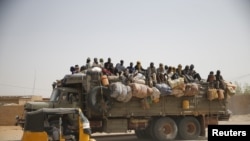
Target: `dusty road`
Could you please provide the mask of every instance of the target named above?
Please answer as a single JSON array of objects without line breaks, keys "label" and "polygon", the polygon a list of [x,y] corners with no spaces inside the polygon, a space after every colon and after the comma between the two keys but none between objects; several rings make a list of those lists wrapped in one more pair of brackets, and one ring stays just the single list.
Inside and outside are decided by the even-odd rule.
[{"label": "dusty road", "polygon": [[[18,126],[0,126],[0,141],[20,141],[20,140],[22,136],[22,129]],[[98,141],[151,141],[149,140],[140,140],[136,138],[136,136],[130,134],[130,136],[104,136],[107,134],[93,134],[93,138],[97,139],[95,140]],[[248,115],[234,115],[229,119],[231,120],[227,121],[219,122],[219,124],[229,124],[246,125],[250,125],[250,114],[246,114]],[[206,139],[201,139],[198,141],[205,141],[208,139],[204,138]],[[110,135],[109,133],[108,135]]]}]

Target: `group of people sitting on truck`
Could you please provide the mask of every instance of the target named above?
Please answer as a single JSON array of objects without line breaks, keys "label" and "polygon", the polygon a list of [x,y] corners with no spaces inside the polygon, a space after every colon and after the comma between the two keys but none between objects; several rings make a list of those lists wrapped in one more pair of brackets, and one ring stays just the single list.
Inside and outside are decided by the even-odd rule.
[{"label": "group of people sitting on truck", "polygon": [[[149,63],[151,64],[146,69],[142,66],[140,61],[137,61],[135,65],[131,62],[130,61],[129,66],[125,67],[124,64],[124,60],[120,60],[120,62],[115,65],[112,63],[111,58],[108,58],[106,62],[101,58],[98,61],[98,58],[94,58],[93,63],[92,63],[90,58],[87,58],[86,63],[87,64],[80,67],[78,65],[72,66],[70,68],[71,73],[73,74],[81,72],[84,73],[88,70],[94,67],[98,67],[102,69],[102,73],[108,76],[116,75],[117,76],[124,76],[128,78],[135,76],[138,74],[144,75],[146,79],[146,83],[150,86],[153,86],[158,83],[163,83],[170,79],[173,80],[177,79],[181,77],[184,78],[185,83],[200,82],[202,79],[199,73],[195,71],[194,66],[193,64],[189,65],[185,65],[184,69],[180,63],[177,67],[172,66],[164,65],[161,62],[157,68],[153,62]],[[209,74],[206,81],[210,84],[210,87],[224,89],[223,78],[221,75],[220,70],[217,70],[216,75],[212,70]]]}]

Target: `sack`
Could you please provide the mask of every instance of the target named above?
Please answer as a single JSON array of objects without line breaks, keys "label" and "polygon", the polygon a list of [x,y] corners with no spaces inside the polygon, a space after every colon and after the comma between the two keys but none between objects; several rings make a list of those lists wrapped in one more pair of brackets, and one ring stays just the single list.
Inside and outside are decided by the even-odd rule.
[{"label": "sack", "polygon": [[160,92],[156,87],[152,87],[153,92],[151,96],[151,98],[154,103],[158,103],[160,98]]},{"label": "sack", "polygon": [[117,98],[119,94],[120,95],[122,92],[122,85],[124,85],[120,82],[115,82],[117,83],[111,83],[109,87],[110,87],[111,92],[110,96],[113,98]]},{"label": "sack", "polygon": [[134,79],[141,79],[145,80],[146,79],[144,75],[140,73],[137,73],[134,77]]},{"label": "sack", "polygon": [[120,81],[119,76],[113,75],[108,75],[107,77],[110,82],[116,82]]},{"label": "sack", "polygon": [[116,98],[117,101],[121,102],[125,101],[128,91],[127,93],[127,86],[126,86],[122,84],[121,87],[122,87],[122,91],[121,92]]},{"label": "sack", "polygon": [[226,85],[227,94],[231,96],[235,95],[236,93],[236,85],[235,85],[230,82],[228,82],[224,81]]},{"label": "sack", "polygon": [[184,96],[184,92],[182,90],[178,89],[173,89],[171,95],[174,95],[176,97],[180,97]]},{"label": "sack", "polygon": [[236,94],[236,90],[232,87],[227,87],[227,94],[231,96],[235,95]]},{"label": "sack", "polygon": [[146,83],[144,79],[133,78],[132,81],[133,83],[146,84]]},{"label": "sack", "polygon": [[199,87],[197,83],[189,83],[187,84],[186,85],[184,95],[187,96],[192,96],[200,94],[199,93]]},{"label": "sack", "polygon": [[94,67],[90,70],[92,71],[97,72],[102,72],[102,69],[99,67]]},{"label": "sack", "polygon": [[180,78],[172,80],[170,79],[168,79],[168,83],[172,89],[173,88],[180,87],[184,85],[184,78],[180,77]]},{"label": "sack", "polygon": [[91,78],[91,80],[100,80],[101,74],[101,72],[97,71],[88,70],[86,73],[88,77],[89,75]]},{"label": "sack", "polygon": [[218,89],[217,91],[218,95],[218,99],[221,100],[225,99],[224,98],[224,90],[222,89]]},{"label": "sack", "polygon": [[156,88],[160,90],[159,91],[161,92],[161,95],[170,95],[172,91],[172,88],[166,84],[164,83],[160,83],[162,84],[156,84]]},{"label": "sack", "polygon": [[130,86],[127,86],[121,83],[121,82],[118,82],[110,84],[111,93],[110,96],[120,102],[126,102],[130,101],[130,100],[132,97],[132,92]]},{"label": "sack", "polygon": [[211,100],[218,99],[218,95],[217,90],[218,89],[210,88],[208,90],[207,96],[208,100]]},{"label": "sack", "polygon": [[132,91],[132,95],[138,98],[144,98],[148,96],[149,95],[148,92],[148,86],[143,84],[133,83],[130,84]]},{"label": "sack", "polygon": [[132,91],[130,86],[127,86],[127,94],[123,102],[127,102],[131,100],[132,96]]}]

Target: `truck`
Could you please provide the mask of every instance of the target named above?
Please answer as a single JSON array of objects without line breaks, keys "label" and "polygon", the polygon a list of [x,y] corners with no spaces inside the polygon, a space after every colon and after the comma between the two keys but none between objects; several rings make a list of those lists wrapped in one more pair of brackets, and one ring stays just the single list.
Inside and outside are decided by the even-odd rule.
[{"label": "truck", "polygon": [[[165,83],[160,83],[149,86],[145,79],[139,75],[131,77],[126,77],[114,75],[106,75],[97,69],[92,69],[84,72],[73,74],[67,74],[61,79],[53,83],[53,89],[49,101],[45,102],[27,102],[24,106],[25,111],[32,111],[44,108],[80,108],[90,122],[92,133],[101,132],[112,133],[134,131],[137,138],[150,138],[161,141],[177,139],[190,140],[194,140],[206,136],[206,129],[210,124],[217,125],[219,121],[229,120],[231,113],[228,107],[228,99],[235,94],[235,87],[231,84],[225,82],[227,88],[222,89],[211,87],[209,83],[203,80],[185,83],[182,77],[175,80],[168,79]],[[17,118],[18,121],[26,121],[22,118]]]}]

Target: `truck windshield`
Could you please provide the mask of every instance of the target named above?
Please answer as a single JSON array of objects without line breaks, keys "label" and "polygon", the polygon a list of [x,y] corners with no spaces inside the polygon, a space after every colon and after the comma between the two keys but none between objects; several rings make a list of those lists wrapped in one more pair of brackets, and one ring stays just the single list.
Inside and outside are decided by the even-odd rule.
[{"label": "truck windshield", "polygon": [[51,95],[50,100],[51,101],[58,101],[60,94],[60,90],[56,88],[54,88]]}]

